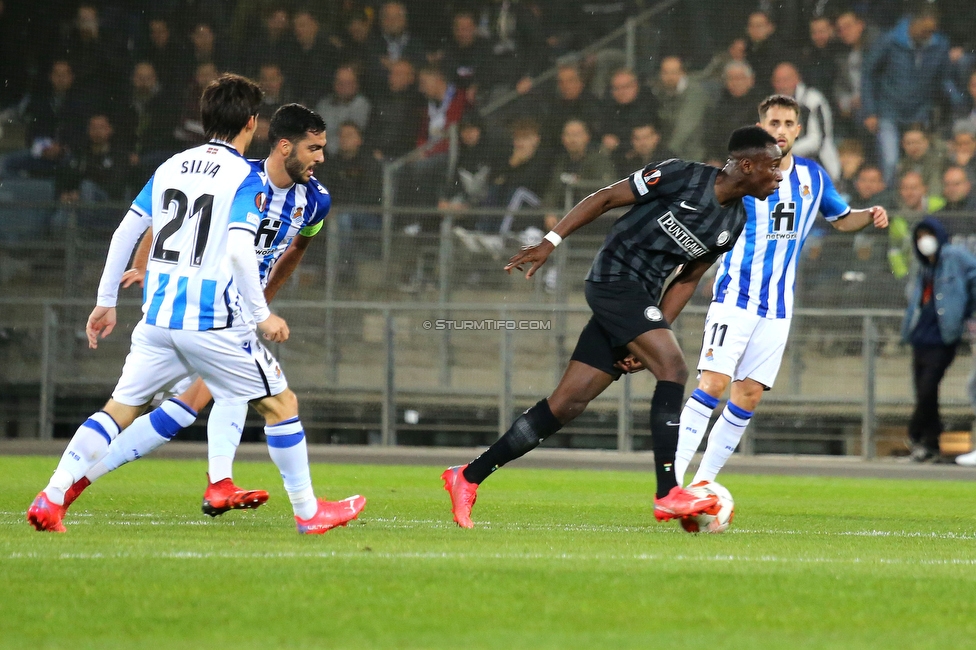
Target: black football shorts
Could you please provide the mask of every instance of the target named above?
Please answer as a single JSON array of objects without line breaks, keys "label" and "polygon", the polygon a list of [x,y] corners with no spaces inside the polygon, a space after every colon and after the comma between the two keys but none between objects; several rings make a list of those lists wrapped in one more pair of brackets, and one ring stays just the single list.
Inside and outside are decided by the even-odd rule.
[{"label": "black football shorts", "polygon": [[670,327],[649,293],[640,282],[629,280],[610,282],[585,282],[585,298],[594,314],[583,330],[571,358],[608,373],[617,379],[622,373],[612,365],[628,355],[627,344],[645,332],[652,330]]}]

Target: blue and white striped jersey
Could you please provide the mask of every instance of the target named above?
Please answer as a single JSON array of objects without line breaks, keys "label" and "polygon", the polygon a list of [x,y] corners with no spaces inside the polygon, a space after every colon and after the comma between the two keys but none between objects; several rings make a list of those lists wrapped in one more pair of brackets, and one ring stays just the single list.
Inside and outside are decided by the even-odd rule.
[{"label": "blue and white striped jersey", "polygon": [[144,319],[147,324],[173,329],[204,330],[223,328],[244,323],[240,300],[226,252],[228,230],[241,228],[256,235],[267,207],[267,177],[227,143],[212,141],[173,156],[161,165],[130,207],[153,228],[153,240],[147,266],[143,303]]},{"label": "blue and white striped jersey", "polygon": [[722,257],[713,292],[713,301],[734,305],[765,318],[783,319],[792,317],[796,271],[803,244],[819,211],[830,222],[848,215],[850,208],[837,192],[825,171],[814,161],[794,156],[791,169],[785,173],[777,191],[764,201],[748,196],[743,199],[748,216],[745,227],[732,249]]},{"label": "blue and white striped jersey", "polygon": [[[268,186],[269,197],[267,211],[262,219],[255,238],[255,245],[262,288],[266,286],[273,266],[297,234],[310,237],[318,233],[331,207],[331,198],[327,189],[313,176],[306,184],[294,184],[287,188],[279,188],[269,181]],[[249,160],[256,172],[266,174],[265,160]]]}]

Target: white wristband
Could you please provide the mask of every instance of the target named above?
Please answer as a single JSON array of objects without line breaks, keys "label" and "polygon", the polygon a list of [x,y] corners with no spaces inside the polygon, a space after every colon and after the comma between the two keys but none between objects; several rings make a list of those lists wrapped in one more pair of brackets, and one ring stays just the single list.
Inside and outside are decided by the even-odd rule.
[{"label": "white wristband", "polygon": [[544,237],[544,239],[549,241],[555,248],[562,242],[563,238],[559,235],[553,231],[549,231]]}]

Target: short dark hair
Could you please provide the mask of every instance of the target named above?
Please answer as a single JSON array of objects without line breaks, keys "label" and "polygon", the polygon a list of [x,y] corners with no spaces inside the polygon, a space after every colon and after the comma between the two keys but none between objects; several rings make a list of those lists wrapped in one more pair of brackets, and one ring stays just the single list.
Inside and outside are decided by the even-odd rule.
[{"label": "short dark hair", "polygon": [[916,20],[924,18],[932,18],[938,21],[940,18],[940,12],[938,6],[927,0],[915,0],[910,4],[909,13],[911,20]]},{"label": "short dark hair", "polygon": [[751,151],[760,150],[764,150],[770,146],[777,144],[775,138],[760,127],[755,125],[750,125],[735,129],[731,135],[728,144],[728,150],[730,154],[739,154]]},{"label": "short dark hair", "polygon": [[582,119],[573,117],[564,121],[561,131],[565,130],[566,126],[572,123],[577,123],[581,125],[588,136],[592,135],[590,126]]},{"label": "short dark hair", "polygon": [[918,132],[922,134],[927,140],[931,141],[932,138],[928,130],[924,124],[919,122],[916,122],[909,125],[902,130],[902,136],[909,132]]},{"label": "short dark hair", "polygon": [[770,108],[774,106],[791,109],[795,111],[798,118],[801,112],[800,107],[796,99],[787,95],[779,94],[774,94],[765,98],[759,105],[758,109],[760,120],[764,119]]},{"label": "short dark hair", "polygon": [[271,119],[269,127],[269,142],[273,147],[282,139],[286,139],[294,144],[304,139],[309,132],[316,134],[322,133],[327,129],[322,117],[312,110],[300,104],[292,103],[281,106],[276,110]]},{"label": "short dark hair", "polygon": [[[437,76],[447,81],[447,76],[443,68],[436,64],[427,64],[420,68],[418,72],[418,76],[423,74]],[[398,4],[397,2],[392,4]]]},{"label": "short dark hair", "polygon": [[229,140],[237,136],[247,125],[252,116],[257,114],[264,94],[255,82],[241,75],[225,73],[212,82],[204,89],[201,99],[201,117],[206,137]]},{"label": "short dark hair", "polygon": [[511,123],[511,130],[513,137],[522,134],[527,134],[540,135],[540,128],[538,122],[531,118],[520,118]]}]

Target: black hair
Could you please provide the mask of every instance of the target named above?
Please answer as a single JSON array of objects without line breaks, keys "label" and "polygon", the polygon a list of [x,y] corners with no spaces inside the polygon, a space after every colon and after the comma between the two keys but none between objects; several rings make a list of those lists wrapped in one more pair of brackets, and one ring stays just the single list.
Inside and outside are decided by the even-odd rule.
[{"label": "black hair", "polygon": [[933,18],[938,21],[940,17],[940,12],[938,6],[930,0],[916,0],[909,5],[909,14],[912,20],[916,20],[924,18]]},{"label": "black hair", "polygon": [[641,128],[651,128],[656,134],[660,134],[660,130],[656,121],[649,119],[642,119],[644,120],[639,120],[630,127],[631,134],[635,130]]},{"label": "black hair", "polygon": [[277,109],[271,119],[269,127],[269,142],[273,148],[282,139],[286,139],[294,144],[305,138],[307,133],[311,132],[316,134],[324,132],[326,128],[323,118],[319,114],[300,104],[293,103],[284,105]]},{"label": "black hair", "polygon": [[206,138],[230,140],[237,136],[247,125],[252,116],[257,114],[264,94],[255,82],[240,75],[227,73],[221,75],[204,89],[201,99],[201,116]]},{"label": "black hair", "polygon": [[418,76],[422,74],[433,75],[437,76],[447,81],[447,75],[442,67],[436,64],[427,64],[420,68],[418,72]]},{"label": "black hair", "polygon": [[765,150],[771,145],[777,145],[775,138],[760,127],[755,125],[751,125],[738,128],[733,131],[728,142],[728,150],[730,154],[738,154],[756,150]]}]

